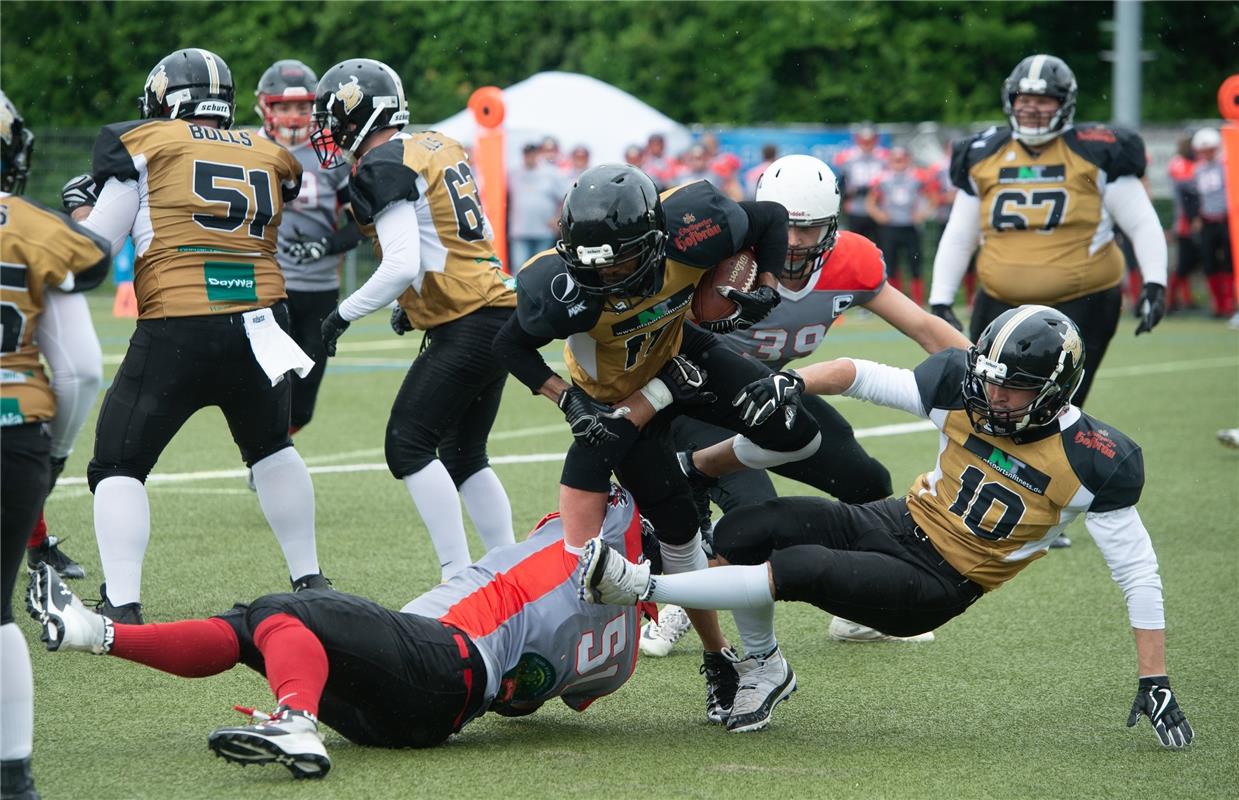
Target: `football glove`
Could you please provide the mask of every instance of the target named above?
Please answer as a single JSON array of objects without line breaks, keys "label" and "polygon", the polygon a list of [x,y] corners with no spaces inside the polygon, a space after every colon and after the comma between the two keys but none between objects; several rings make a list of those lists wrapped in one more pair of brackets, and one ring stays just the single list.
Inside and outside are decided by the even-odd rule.
[{"label": "football glove", "polygon": [[1140,677],[1136,696],[1127,721],[1127,727],[1134,727],[1142,716],[1148,716],[1162,746],[1179,748],[1190,744],[1195,736],[1170,687],[1167,676]]},{"label": "football glove", "polygon": [[674,403],[688,405],[707,405],[716,401],[718,396],[711,392],[702,390],[708,378],[707,372],[684,355],[676,355],[658,372],[658,377],[671,393]]},{"label": "football glove", "polygon": [[1143,286],[1137,306],[1137,312],[1141,319],[1135,330],[1135,335],[1150,332],[1164,317],[1166,309],[1166,288],[1161,284],[1145,282]]},{"label": "football glove", "polygon": [[396,334],[402,336],[406,333],[415,330],[403,308],[397,305],[392,312],[390,320],[390,326]]},{"label": "football glove", "polygon": [[336,346],[338,338],[349,328],[350,322],[342,318],[337,307],[324,319],[321,325],[321,333],[324,349],[328,357],[336,356]]},{"label": "football glove", "polygon": [[329,239],[325,238],[315,240],[304,240],[291,243],[283,248],[284,253],[296,266],[315,262],[331,255]]},{"label": "football glove", "polygon": [[781,406],[784,410],[784,424],[790,430],[794,423],[797,413],[796,398],[805,390],[805,381],[793,370],[789,369],[772,374],[749,384],[742,389],[733,401],[733,406],[742,409],[742,421],[750,427],[758,427],[771,417]]},{"label": "football glove", "polygon": [[580,444],[586,447],[593,447],[619,439],[619,434],[615,429],[616,424],[622,421],[630,425],[624,418],[630,413],[627,407],[616,409],[609,405],[595,400],[578,387],[572,386],[564,391],[559,400],[558,405],[570,426],[574,439]]},{"label": "football glove", "polygon": [[751,292],[742,292],[729,286],[721,286],[718,290],[721,295],[737,304],[737,310],[727,317],[717,321],[701,322],[702,326],[714,333],[728,333],[738,330],[746,330],[766,317],[781,302],[781,297],[773,287],[761,285]]},{"label": "football glove", "polygon": [[958,331],[963,332],[962,324],[953,311],[951,306],[946,304],[935,304],[931,306],[931,313],[947,322]]},{"label": "football glove", "polygon": [[92,206],[96,204],[98,199],[98,188],[91,174],[82,174],[71,179],[63,186],[61,195],[63,208],[69,213],[82,206]]}]

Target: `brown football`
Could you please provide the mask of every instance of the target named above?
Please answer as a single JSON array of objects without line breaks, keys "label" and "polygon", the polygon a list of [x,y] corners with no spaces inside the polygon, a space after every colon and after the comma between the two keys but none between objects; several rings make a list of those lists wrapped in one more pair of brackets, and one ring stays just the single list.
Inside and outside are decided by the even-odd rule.
[{"label": "brown football", "polygon": [[723,297],[717,290],[725,285],[741,291],[751,291],[755,284],[757,269],[757,264],[753,250],[742,250],[711,268],[699,281],[692,300],[691,310],[694,318],[700,322],[716,321],[726,318],[736,311],[737,307],[734,302]]}]

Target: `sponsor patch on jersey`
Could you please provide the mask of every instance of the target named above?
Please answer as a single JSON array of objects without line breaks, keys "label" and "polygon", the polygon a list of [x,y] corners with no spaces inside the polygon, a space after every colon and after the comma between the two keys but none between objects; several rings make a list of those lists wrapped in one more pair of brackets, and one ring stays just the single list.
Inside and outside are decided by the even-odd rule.
[{"label": "sponsor patch on jersey", "polygon": [[1050,481],[1050,477],[1002,450],[974,435],[970,435],[964,444],[966,449],[983,460],[995,471],[1026,489],[1039,495],[1044,495]]},{"label": "sponsor patch on jersey", "polygon": [[20,264],[0,264],[0,287],[16,290],[27,291],[27,270],[25,266]]},{"label": "sponsor patch on jersey", "polygon": [[204,278],[208,300],[227,302],[257,302],[257,286],[254,263],[223,262],[207,261],[204,265]]},{"label": "sponsor patch on jersey", "polygon": [[1116,444],[1113,439],[1106,436],[1104,431],[1077,431],[1074,436],[1073,443],[1098,452],[1110,460],[1116,457]]},{"label": "sponsor patch on jersey", "polygon": [[698,219],[690,213],[686,213],[682,218],[684,225],[676,231],[672,243],[677,250],[684,252],[722,233],[722,227],[710,217]]},{"label": "sponsor patch on jersey", "polygon": [[1059,183],[1066,180],[1065,164],[1055,164],[1053,165],[1030,165],[1014,167],[1003,167],[999,168],[998,184],[1024,183]]},{"label": "sponsor patch on jersey", "polygon": [[565,272],[555,275],[551,282],[551,292],[555,299],[564,304],[571,304],[578,300],[580,292],[579,287],[569,274]]},{"label": "sponsor patch on jersey", "polygon": [[535,701],[542,698],[556,686],[556,673],[551,663],[544,657],[536,653],[524,653],[515,667],[503,676],[503,681],[513,680],[511,701]]},{"label": "sponsor patch on jersey", "polygon": [[685,287],[664,301],[638,313],[613,325],[612,332],[614,336],[621,336],[652,324],[669,315],[677,312],[688,306],[695,291],[695,286],[690,286]]},{"label": "sponsor patch on jersey", "polygon": [[5,397],[0,399],[0,426],[4,426],[19,425],[25,423],[25,417],[21,409],[19,400],[15,397]]}]

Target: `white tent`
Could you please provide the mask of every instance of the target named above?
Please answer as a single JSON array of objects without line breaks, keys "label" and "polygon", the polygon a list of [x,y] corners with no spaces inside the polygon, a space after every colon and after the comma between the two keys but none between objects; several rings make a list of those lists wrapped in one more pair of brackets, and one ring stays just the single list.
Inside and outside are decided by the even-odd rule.
[{"label": "white tent", "polygon": [[[565,154],[580,143],[589,148],[593,164],[622,162],[625,148],[633,144],[644,145],[649,135],[659,133],[665,136],[668,154],[674,154],[688,147],[692,138],[687,128],[618,88],[589,76],[562,72],[544,72],[512,85],[503,91],[508,164],[518,163],[522,146],[528,142],[540,142],[544,136],[554,136]],[[466,109],[430,127],[469,145],[473,143],[477,128],[472,112]]]}]

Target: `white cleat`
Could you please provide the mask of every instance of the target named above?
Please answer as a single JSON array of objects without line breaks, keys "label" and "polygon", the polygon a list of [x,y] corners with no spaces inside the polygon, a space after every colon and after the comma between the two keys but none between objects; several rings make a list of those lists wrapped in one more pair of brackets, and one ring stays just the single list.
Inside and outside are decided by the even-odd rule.
[{"label": "white cleat", "polygon": [[45,563],[30,572],[26,603],[28,612],[42,627],[41,638],[49,651],[84,651],[100,654],[108,653],[113,637],[112,622],[88,609],[62,580],[56,570]]},{"label": "white cleat", "polygon": [[889,635],[877,630],[836,616],[832,620],[829,629],[829,637],[836,641],[855,643],[899,642],[904,643],[925,643],[934,641],[936,635],[931,631],[908,637],[901,637]]},{"label": "white cleat", "polygon": [[639,640],[640,653],[652,657],[666,657],[678,642],[693,627],[684,609],[675,605],[666,605],[659,612],[659,622],[649,621],[642,628]]},{"label": "white cleat", "polygon": [[595,537],[587,542],[580,558],[581,572],[578,587],[579,597],[588,604],[633,605],[647,599],[654,584],[648,562],[639,565],[628,561],[618,552],[604,542],[601,537]]},{"label": "white cleat", "polygon": [[1239,428],[1232,428],[1219,430],[1216,435],[1219,443],[1227,447],[1239,449]]},{"label": "white cleat", "polygon": [[753,656],[740,662],[737,667],[740,674],[739,685],[731,711],[726,721],[727,731],[733,733],[744,733],[758,731],[769,725],[773,712],[777,705],[788,698],[797,688],[795,675],[777,647],[763,657]]},{"label": "white cleat", "polygon": [[217,729],[208,736],[208,745],[218,756],[241,765],[279,763],[286,767],[296,779],[316,779],[324,777],[331,768],[331,760],[327,754],[320,735],[316,718],[310,713],[280,706],[270,715],[254,714],[261,720],[250,726]]}]

